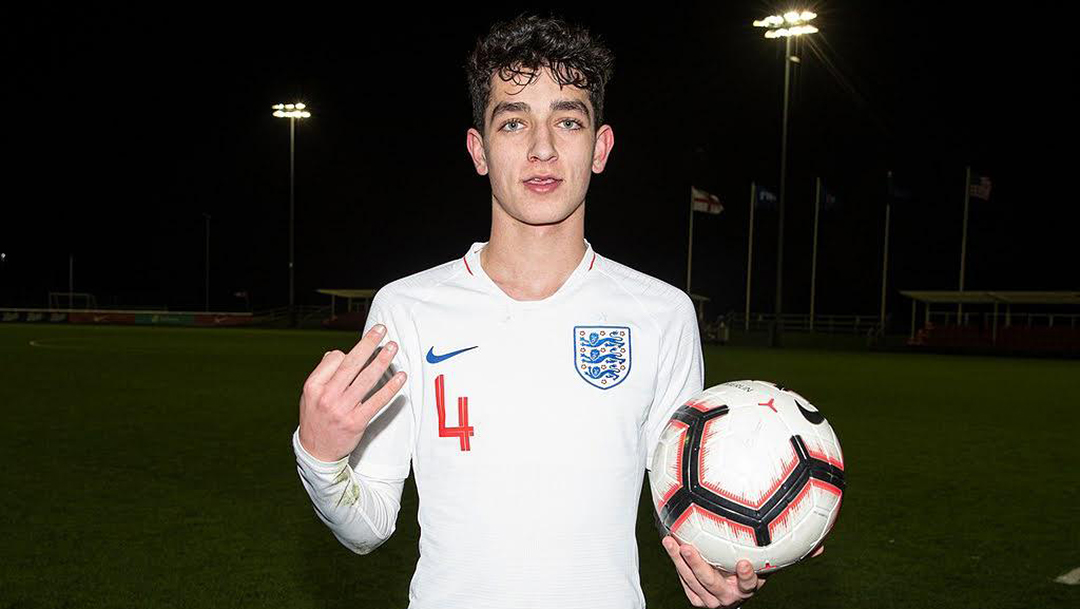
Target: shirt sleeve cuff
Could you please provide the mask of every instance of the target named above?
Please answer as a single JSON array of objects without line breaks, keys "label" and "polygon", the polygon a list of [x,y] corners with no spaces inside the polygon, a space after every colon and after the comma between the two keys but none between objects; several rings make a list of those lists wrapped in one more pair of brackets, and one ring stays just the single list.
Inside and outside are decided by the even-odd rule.
[{"label": "shirt sleeve cuff", "polygon": [[326,474],[335,473],[339,472],[343,466],[348,466],[348,456],[344,457],[338,461],[330,462],[320,460],[310,454],[302,445],[299,438],[299,425],[293,435],[293,446],[297,459],[313,471]]}]

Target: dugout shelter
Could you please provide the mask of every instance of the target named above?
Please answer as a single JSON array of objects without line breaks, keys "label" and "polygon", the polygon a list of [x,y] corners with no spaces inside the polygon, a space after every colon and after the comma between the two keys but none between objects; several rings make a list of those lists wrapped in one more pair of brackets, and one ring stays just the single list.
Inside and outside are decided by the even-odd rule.
[{"label": "dugout shelter", "polygon": [[[911,299],[911,329],[908,344],[917,347],[934,347],[966,349],[1075,354],[1080,354],[1080,291],[934,291],[900,290],[901,295]],[[922,307],[921,327],[917,329],[920,303]]]},{"label": "dugout shelter", "polygon": [[330,296],[330,302],[329,317],[323,320],[323,326],[331,329],[362,330],[372,301],[377,289],[317,289],[317,293]]}]

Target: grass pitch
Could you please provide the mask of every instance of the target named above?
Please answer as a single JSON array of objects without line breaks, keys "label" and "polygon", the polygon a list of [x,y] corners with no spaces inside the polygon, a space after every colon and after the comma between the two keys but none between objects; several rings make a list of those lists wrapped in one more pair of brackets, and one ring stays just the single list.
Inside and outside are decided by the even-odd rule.
[{"label": "grass pitch", "polygon": [[[339,544],[317,519],[296,474],[290,436],[296,425],[301,384],[326,349],[350,349],[359,335],[345,332],[62,326],[17,324],[0,326],[0,402],[3,424],[0,518],[0,607],[406,607],[409,581],[418,558],[415,485],[407,481],[396,535],[370,556],[357,556]],[[841,438],[849,484],[838,523],[826,542],[824,555],[773,575],[749,608],[1080,607],[1080,587],[1054,583],[1054,578],[1080,566],[1080,362],[1073,361],[706,346],[706,386],[741,378],[776,380],[797,389],[825,413]],[[650,608],[690,606],[654,531],[647,486],[643,490],[638,529],[643,588]]]}]

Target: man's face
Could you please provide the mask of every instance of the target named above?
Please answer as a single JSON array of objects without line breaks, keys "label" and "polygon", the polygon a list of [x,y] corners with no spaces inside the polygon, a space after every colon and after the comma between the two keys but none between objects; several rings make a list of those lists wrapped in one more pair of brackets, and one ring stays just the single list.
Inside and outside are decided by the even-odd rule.
[{"label": "man's face", "polygon": [[467,144],[478,174],[490,176],[493,198],[506,214],[523,223],[534,225],[558,223],[570,216],[584,201],[592,172],[601,173],[613,144],[613,135],[610,125],[593,130],[593,109],[586,90],[573,86],[560,86],[552,77],[549,69],[543,68],[526,87],[528,75],[521,75],[508,82],[493,74],[491,95],[485,114],[485,135],[469,128]]}]

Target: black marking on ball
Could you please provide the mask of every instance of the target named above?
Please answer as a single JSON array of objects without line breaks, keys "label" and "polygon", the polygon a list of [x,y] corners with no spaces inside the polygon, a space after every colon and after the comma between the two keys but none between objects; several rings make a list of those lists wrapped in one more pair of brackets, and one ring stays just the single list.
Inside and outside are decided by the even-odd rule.
[{"label": "black marking on ball", "polygon": [[705,412],[686,406],[679,409],[672,417],[688,425],[687,439],[683,447],[682,472],[683,486],[676,491],[657,514],[656,525],[662,535],[669,534],[675,522],[694,505],[732,522],[749,527],[754,531],[756,544],[760,547],[772,543],[768,525],[783,512],[813,478],[831,484],[843,492],[846,486],[843,470],[823,460],[811,457],[802,438],[796,435],[789,438],[798,460],[791,472],[773,493],[758,509],[751,508],[721,496],[701,484],[698,458],[706,422],[729,413],[729,408],[724,405]]},{"label": "black marking on ball", "polygon": [[812,424],[819,425],[826,420],[821,411],[810,411],[803,407],[799,400],[793,398],[800,412],[805,419]]}]

